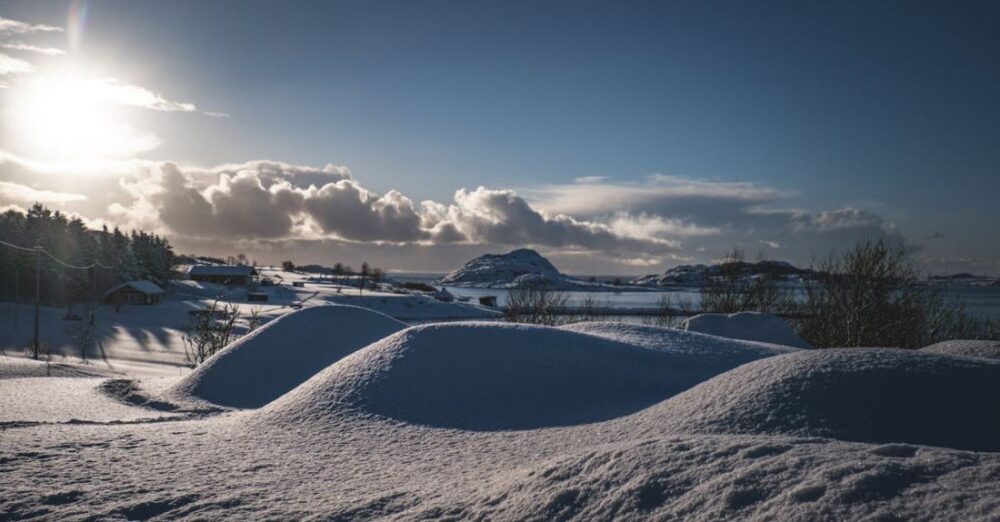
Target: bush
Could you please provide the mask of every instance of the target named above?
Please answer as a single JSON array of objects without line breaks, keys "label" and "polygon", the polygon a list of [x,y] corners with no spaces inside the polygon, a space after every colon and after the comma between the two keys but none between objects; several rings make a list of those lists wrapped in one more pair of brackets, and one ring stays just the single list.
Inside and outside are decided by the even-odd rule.
[{"label": "bush", "polygon": [[[746,262],[743,251],[736,247],[720,265],[719,272],[708,277],[700,290],[701,311],[708,313],[723,313],[727,314],[745,311],[753,311],[776,314],[788,314],[795,306],[793,295],[779,286],[778,276],[770,271],[761,271],[755,274],[748,274],[748,268],[755,266]],[[764,261],[762,254],[759,261]]]},{"label": "bush", "polygon": [[236,326],[239,315],[238,307],[227,303],[220,307],[217,299],[208,310],[193,316],[191,325],[182,337],[185,347],[185,359],[188,366],[194,368],[222,349],[238,336],[236,332]]},{"label": "bush", "polygon": [[543,288],[533,287],[529,288],[513,289],[508,292],[507,301],[504,311],[505,321],[512,322],[547,325],[553,326],[567,322],[567,317],[556,313],[560,309],[566,309],[568,299],[566,295]]},{"label": "bush", "polygon": [[989,334],[989,324],[969,317],[961,304],[947,298],[940,289],[920,285],[917,274],[903,245],[880,240],[876,242],[863,242],[841,256],[832,255],[817,266],[815,279],[804,286],[805,297],[801,307],[800,336],[815,347],[853,347],[868,346],[918,348],[940,341],[959,338],[979,338]]}]

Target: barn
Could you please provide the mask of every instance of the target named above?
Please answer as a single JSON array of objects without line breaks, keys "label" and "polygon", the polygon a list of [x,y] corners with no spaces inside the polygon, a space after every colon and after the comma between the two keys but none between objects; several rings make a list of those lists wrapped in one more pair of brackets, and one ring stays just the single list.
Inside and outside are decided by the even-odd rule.
[{"label": "barn", "polygon": [[104,293],[104,302],[114,304],[132,304],[149,305],[159,303],[165,291],[151,281],[139,280],[122,283]]},{"label": "barn", "polygon": [[197,265],[191,267],[188,272],[189,278],[194,281],[208,282],[212,283],[230,285],[240,285],[245,286],[256,280],[258,273],[255,268],[243,265]]}]

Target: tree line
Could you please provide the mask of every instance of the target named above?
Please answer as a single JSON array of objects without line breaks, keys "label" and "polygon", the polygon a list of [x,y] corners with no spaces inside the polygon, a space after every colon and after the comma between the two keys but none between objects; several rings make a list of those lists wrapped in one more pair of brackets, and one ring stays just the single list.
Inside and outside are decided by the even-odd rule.
[{"label": "tree line", "polygon": [[[50,255],[40,255],[40,293],[43,304],[54,306],[91,301],[99,298],[109,289],[122,282],[140,279],[150,279],[164,284],[171,276],[171,268],[175,263],[174,253],[167,239],[158,235],[135,230],[126,233],[116,227],[110,231],[105,225],[101,230],[89,229],[79,217],[71,217],[57,210],[53,211],[36,203],[25,214],[12,209],[0,214],[0,241],[27,248],[40,247]],[[36,253],[0,245],[0,298],[7,300],[33,299],[35,294]],[[85,269],[75,269],[65,265],[89,266],[96,263],[100,265]]]}]

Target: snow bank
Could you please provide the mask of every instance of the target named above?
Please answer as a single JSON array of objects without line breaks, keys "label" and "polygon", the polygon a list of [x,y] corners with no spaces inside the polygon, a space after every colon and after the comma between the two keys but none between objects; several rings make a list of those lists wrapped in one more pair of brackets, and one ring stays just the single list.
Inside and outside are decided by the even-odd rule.
[{"label": "snow bank", "polygon": [[796,351],[793,347],[723,337],[673,328],[630,323],[610,322],[583,322],[562,326],[563,329],[604,337],[656,350],[701,357],[706,362],[718,362],[729,363],[732,367],[765,357]]},{"label": "snow bank", "polygon": [[704,378],[704,369],[685,356],[650,350],[600,337],[548,327],[489,323],[452,323],[412,327],[380,341],[337,363],[260,413],[274,421],[301,423],[319,422],[331,412],[345,408],[424,425],[472,430],[501,430],[573,425],[604,420],[635,412],[687,388]]},{"label": "snow bank", "polygon": [[374,341],[405,328],[405,324],[381,313],[369,309],[352,306],[333,305],[310,307],[284,315],[234,342],[209,359],[169,390],[168,395],[180,398],[194,398],[225,406],[244,408],[253,408],[263,406],[297,386],[331,364]]},{"label": "snow bank", "polygon": [[1000,341],[972,340],[953,340],[937,343],[920,349],[925,352],[978,357],[992,359],[1000,359]]},{"label": "snow bank", "polygon": [[740,312],[733,314],[701,314],[688,318],[684,323],[684,330],[704,333],[729,338],[763,342],[801,348],[813,348],[797,336],[785,320],[775,315],[756,312]]},{"label": "snow bank", "polygon": [[1000,451],[1000,376],[1000,361],[891,349],[832,349],[803,351],[749,363],[701,384],[645,413],[683,433],[780,434],[826,437],[871,443],[900,442],[982,451]]}]

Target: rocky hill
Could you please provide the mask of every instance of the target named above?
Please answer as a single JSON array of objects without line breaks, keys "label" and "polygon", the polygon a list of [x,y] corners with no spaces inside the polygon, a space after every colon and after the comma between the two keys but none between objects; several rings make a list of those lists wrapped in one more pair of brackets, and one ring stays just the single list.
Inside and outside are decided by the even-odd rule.
[{"label": "rocky hill", "polygon": [[[682,265],[671,268],[661,274],[654,274],[641,277],[633,281],[632,284],[647,286],[702,286],[708,278],[720,273],[723,265],[719,264],[706,265],[701,263],[695,265]],[[771,260],[756,262],[741,262],[733,264],[733,268],[737,269],[743,277],[755,277],[766,274],[783,279],[795,280],[808,275],[812,271],[798,268],[788,262]]]}]

